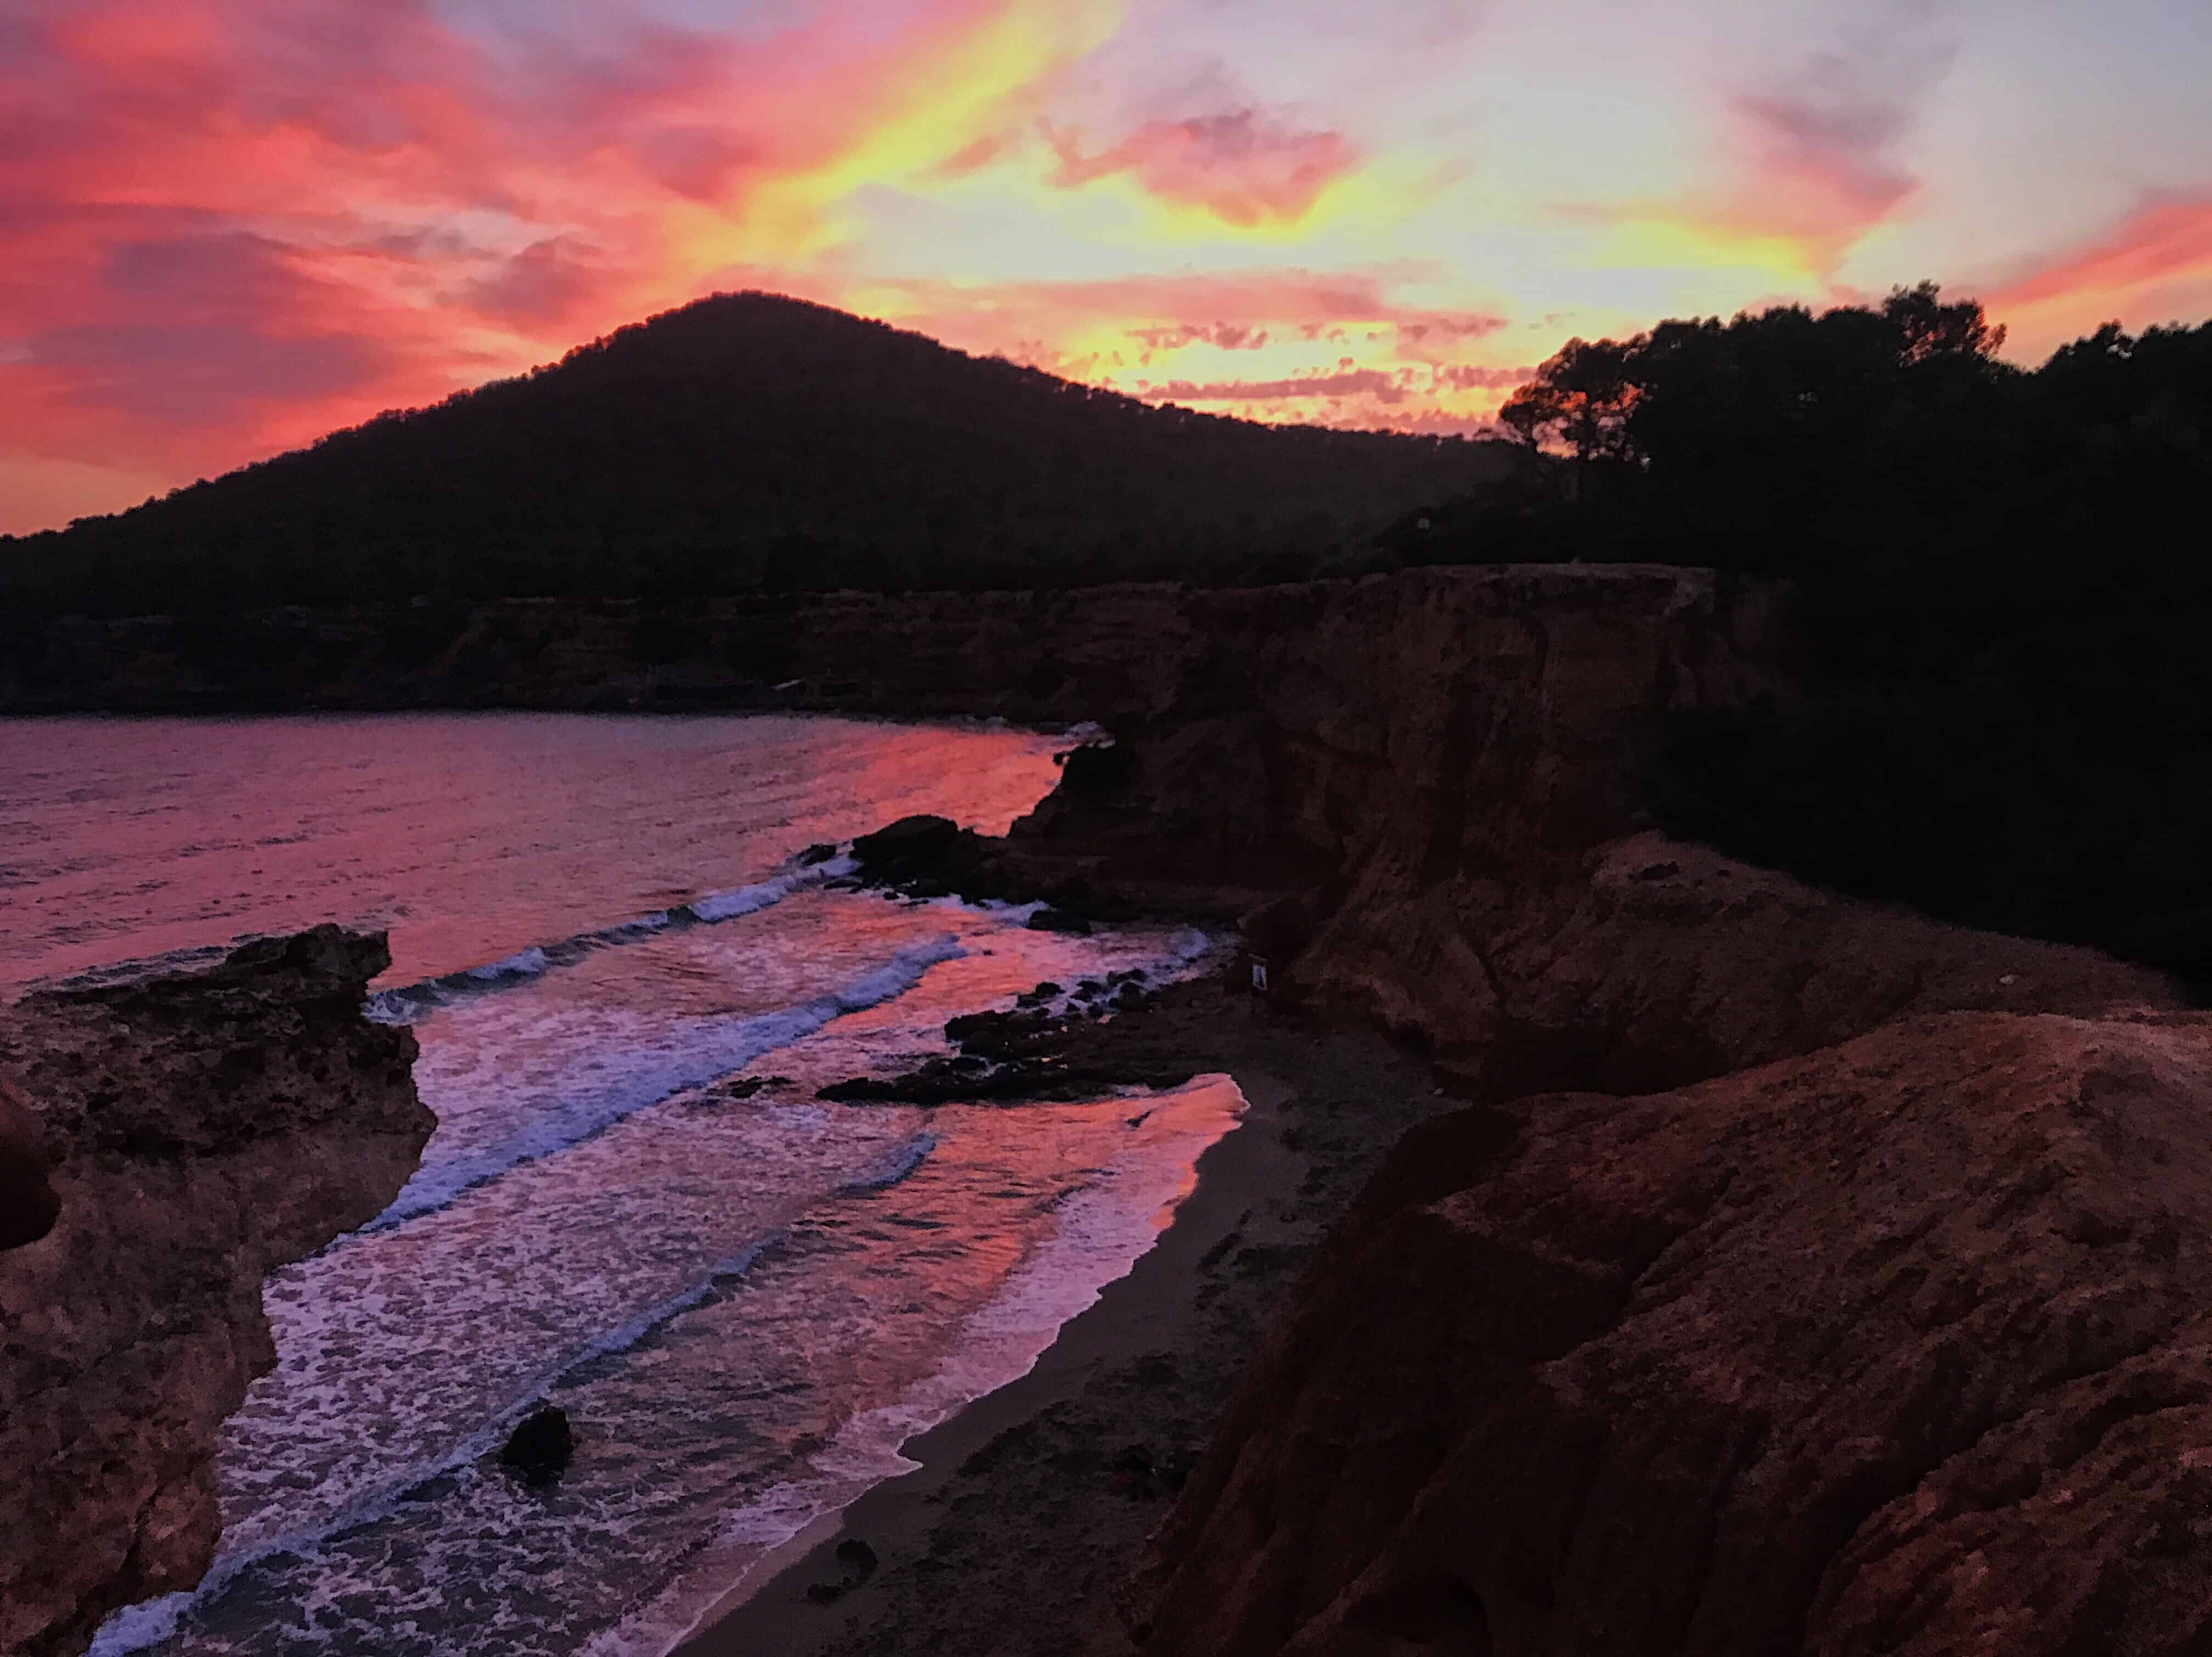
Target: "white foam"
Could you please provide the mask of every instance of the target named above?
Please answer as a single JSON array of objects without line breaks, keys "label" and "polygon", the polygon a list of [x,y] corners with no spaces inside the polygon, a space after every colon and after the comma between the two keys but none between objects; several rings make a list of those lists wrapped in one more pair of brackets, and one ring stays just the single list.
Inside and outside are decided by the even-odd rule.
[{"label": "white foam", "polygon": [[763,1015],[690,1020],[663,1035],[659,1045],[616,1047],[592,1061],[595,1083],[523,1101],[523,1113],[492,1125],[490,1132],[447,1151],[434,1137],[422,1166],[392,1204],[364,1230],[386,1228],[447,1205],[462,1193],[523,1163],[565,1150],[652,1104],[736,1071],[765,1053],[793,1044],[845,1016],[896,998],[919,984],[933,967],[966,954],[957,938],[948,933],[908,948],[856,980],[795,1005]]},{"label": "white foam", "polygon": [[918,1468],[903,1447],[981,1398],[1028,1375],[1067,1323],[1091,1306],[1152,1247],[1194,1184],[1196,1159],[1241,1119],[1248,1102],[1228,1075],[1209,1075],[1158,1096],[1139,1140],[1059,1207],[1055,1234],[1011,1273],[992,1300],[964,1322],[935,1369],[892,1404],[854,1415],[797,1478],[781,1481],[729,1516],[695,1564],[651,1603],[583,1648],[583,1657],[662,1657],[752,1593],[775,1551],[877,1484]]},{"label": "white foam", "polygon": [[711,924],[753,913],[781,901],[798,891],[856,873],[860,866],[851,856],[842,855],[814,865],[790,869],[763,882],[696,899],[686,907],[699,920]]},{"label": "white foam", "polygon": [[538,976],[547,970],[550,963],[545,950],[542,947],[532,946],[501,960],[469,969],[466,977],[484,983],[496,983]]},{"label": "white foam", "polygon": [[779,1238],[770,1235],[731,1258],[718,1261],[692,1284],[564,1355],[538,1372],[507,1404],[447,1454],[408,1463],[307,1527],[256,1538],[250,1545],[219,1557],[196,1588],[119,1610],[100,1628],[88,1657],[120,1657],[173,1637],[183,1615],[195,1602],[217,1596],[240,1573],[275,1555],[309,1551],[325,1539],[385,1517],[413,1488],[489,1454],[538,1402],[590,1363],[628,1351],[677,1318],[701,1305],[719,1288],[741,1278]]},{"label": "white foam", "polygon": [[713,925],[762,912],[799,893],[857,872],[859,864],[842,854],[812,865],[793,864],[766,880],[729,890],[708,893],[689,902],[548,944],[531,946],[500,960],[374,993],[368,1000],[368,1017],[386,1024],[410,1024],[455,998],[525,982],[558,967],[571,965],[598,950],[650,939],[680,924]]}]

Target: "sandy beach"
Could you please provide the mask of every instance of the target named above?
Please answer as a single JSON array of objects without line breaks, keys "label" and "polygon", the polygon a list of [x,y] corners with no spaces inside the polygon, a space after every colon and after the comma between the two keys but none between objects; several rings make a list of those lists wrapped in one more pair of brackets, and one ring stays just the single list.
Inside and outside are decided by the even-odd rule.
[{"label": "sandy beach", "polygon": [[1212,979],[1181,986],[1141,1010],[1073,1034],[1085,1061],[1150,1074],[1169,1066],[1231,1075],[1250,1102],[1244,1120],[1200,1160],[1198,1182],[1152,1251],[1065,1329],[1032,1370],[905,1447],[918,1471],[879,1486],[784,1550],[767,1579],[722,1608],[681,1648],[687,1657],[794,1657],[846,1653],[879,1657],[1042,1657],[1131,1651],[1107,1597],[1209,1439],[1216,1418],[1310,1253],[1406,1128],[1454,1102],[1436,1094],[1426,1060],[1372,1031],[1304,1025]]}]

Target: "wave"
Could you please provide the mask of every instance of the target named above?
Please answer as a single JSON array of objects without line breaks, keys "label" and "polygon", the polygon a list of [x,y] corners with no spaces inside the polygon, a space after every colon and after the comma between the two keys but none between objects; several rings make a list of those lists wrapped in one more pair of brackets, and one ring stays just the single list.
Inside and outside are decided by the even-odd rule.
[{"label": "wave", "polygon": [[891,1154],[877,1170],[837,1187],[836,1195],[855,1196],[880,1192],[898,1185],[917,1170],[939,1145],[935,1134],[924,1131]]},{"label": "wave", "polygon": [[784,1235],[779,1230],[717,1263],[687,1287],[644,1309],[621,1325],[589,1339],[540,1369],[499,1409],[447,1453],[408,1463],[309,1526],[256,1541],[235,1553],[219,1557],[196,1587],[121,1609],[100,1627],[88,1657],[118,1657],[162,1642],[176,1634],[183,1617],[195,1603],[213,1599],[252,1566],[280,1555],[304,1553],[331,1537],[386,1517],[424,1484],[475,1463],[501,1445],[521,1418],[550,1394],[588,1377],[593,1366],[629,1353],[678,1319],[735,1286]]},{"label": "wave", "polygon": [[673,1043],[627,1052],[611,1077],[586,1094],[549,1093],[525,1103],[528,1114],[500,1137],[441,1158],[434,1138],[427,1160],[391,1205],[362,1230],[381,1230],[447,1205],[464,1193],[520,1166],[578,1144],[645,1108],[738,1070],[759,1057],[811,1035],[838,1018],[881,1004],[908,992],[935,966],[966,954],[956,936],[945,934],[899,951],[884,963],[853,980],[802,1003],[765,1014],[698,1021],[685,1027]]},{"label": "wave", "polygon": [[409,1025],[459,998],[529,982],[556,968],[570,966],[599,951],[643,941],[670,932],[757,913],[797,893],[857,872],[859,864],[842,854],[811,864],[792,862],[766,880],[729,890],[708,893],[683,904],[556,941],[534,945],[494,962],[378,992],[368,999],[368,1015],[378,1023]]}]

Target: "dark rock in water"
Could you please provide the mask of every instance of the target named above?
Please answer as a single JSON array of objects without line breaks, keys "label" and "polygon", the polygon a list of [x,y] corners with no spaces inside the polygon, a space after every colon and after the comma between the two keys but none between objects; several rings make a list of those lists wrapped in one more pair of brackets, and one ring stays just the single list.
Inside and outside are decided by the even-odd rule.
[{"label": "dark rock in water", "polygon": [[1090,936],[1093,930],[1091,921],[1069,911],[1047,907],[1037,911],[1027,923],[1030,930],[1076,936]]},{"label": "dark rock in water", "polygon": [[945,817],[922,814],[899,819],[880,830],[855,839],[852,853],[867,876],[872,877],[932,865],[947,857],[959,845],[962,831],[957,824]]},{"label": "dark rock in water", "polygon": [[59,1216],[60,1203],[48,1179],[47,1166],[36,1114],[4,1081],[0,1081],[0,1251],[25,1246],[47,1236]]},{"label": "dark rock in water", "polygon": [[998,844],[940,816],[917,814],[854,841],[853,851],[862,883],[919,898],[957,895],[977,899],[1004,896],[1007,883]]},{"label": "dark rock in water", "polygon": [[562,1408],[548,1405],[534,1411],[514,1429],[500,1454],[501,1464],[514,1472],[532,1488],[542,1488],[558,1480],[574,1459],[574,1440],[568,1417]]},{"label": "dark rock in water", "polygon": [[836,844],[825,842],[810,845],[797,856],[796,862],[799,867],[812,867],[833,859],[838,854]]},{"label": "dark rock in water", "polygon": [[999,1059],[1034,1056],[1047,1050],[1061,1029],[1060,1022],[1038,1011],[1013,1014],[991,1012],[960,1016],[948,1021],[944,1028],[946,1038],[960,1047],[964,1056]]}]

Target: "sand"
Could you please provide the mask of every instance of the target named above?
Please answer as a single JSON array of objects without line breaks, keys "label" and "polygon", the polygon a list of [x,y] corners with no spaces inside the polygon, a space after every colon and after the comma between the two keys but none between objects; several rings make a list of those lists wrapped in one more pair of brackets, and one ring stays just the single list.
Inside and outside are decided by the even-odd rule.
[{"label": "sand", "polygon": [[[1247,1362],[1317,1245],[1391,1145],[1417,1120],[1456,1102],[1435,1093],[1427,1061],[1371,1032],[1297,1024],[1216,980],[1182,986],[1147,1007],[1080,1034],[1086,1059],[1122,1061],[1149,1074],[1165,1064],[1234,1077],[1250,1102],[1243,1122],[1202,1157],[1196,1187],[1153,1249],[1062,1332],[1031,1371],[905,1447],[920,1470],[877,1488],[785,1549],[772,1578],[711,1620],[682,1649],[686,1657],[810,1657],[817,1653],[873,1657],[1094,1657],[1133,1651],[1112,1612],[1108,1592],[1171,1502],[1178,1471],[1196,1459]],[[864,1580],[823,1604],[807,1594],[857,1578],[855,1540],[878,1562]]]}]

